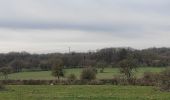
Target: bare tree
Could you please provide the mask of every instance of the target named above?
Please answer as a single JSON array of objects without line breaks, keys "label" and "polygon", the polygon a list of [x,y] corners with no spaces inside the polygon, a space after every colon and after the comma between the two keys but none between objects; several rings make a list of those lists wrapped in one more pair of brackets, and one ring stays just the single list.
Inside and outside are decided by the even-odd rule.
[{"label": "bare tree", "polygon": [[64,77],[63,64],[62,60],[54,60],[52,66],[52,74],[53,76],[58,78],[59,81],[60,77]]},{"label": "bare tree", "polygon": [[8,73],[9,75],[12,71],[13,70],[9,67],[4,67],[0,68],[0,74],[1,72],[4,77],[6,81],[8,78]]},{"label": "bare tree", "polygon": [[137,65],[136,61],[133,59],[127,59],[120,61],[119,66],[120,64],[120,73],[124,74],[125,75],[128,82],[130,83],[132,78],[133,78],[133,73],[136,71]]}]

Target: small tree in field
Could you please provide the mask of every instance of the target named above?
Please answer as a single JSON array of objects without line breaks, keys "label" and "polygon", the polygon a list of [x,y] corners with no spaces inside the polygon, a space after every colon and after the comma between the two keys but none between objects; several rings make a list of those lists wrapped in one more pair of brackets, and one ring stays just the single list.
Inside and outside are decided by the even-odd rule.
[{"label": "small tree in field", "polygon": [[1,68],[0,69],[0,73],[4,76],[5,80],[8,79],[8,73],[9,75],[12,71],[12,68],[8,67],[3,67]]},{"label": "small tree in field", "polygon": [[57,60],[53,62],[52,67],[52,74],[53,76],[58,78],[59,81],[60,77],[64,77],[63,64],[62,60]]},{"label": "small tree in field", "polygon": [[87,68],[83,69],[83,70],[80,77],[82,81],[83,80],[89,80],[90,81],[96,79],[96,72],[91,68]]},{"label": "small tree in field", "polygon": [[100,73],[104,73],[104,68],[108,65],[103,61],[97,63],[97,67],[100,68]]},{"label": "small tree in field", "polygon": [[124,74],[128,82],[130,83],[132,78],[133,78],[133,74],[135,70],[136,72],[137,65],[136,61],[132,59],[124,59],[126,60],[122,60],[119,64],[120,68],[119,71],[120,69],[120,73]]}]

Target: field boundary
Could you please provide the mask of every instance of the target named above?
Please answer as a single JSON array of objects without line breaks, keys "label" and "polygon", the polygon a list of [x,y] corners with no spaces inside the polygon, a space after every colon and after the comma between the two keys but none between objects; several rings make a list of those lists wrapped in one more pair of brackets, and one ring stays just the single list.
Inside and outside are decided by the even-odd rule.
[{"label": "field boundary", "polygon": [[8,85],[130,85],[145,86],[155,86],[157,83],[155,81],[151,81],[145,80],[141,78],[137,79],[132,80],[132,82],[131,83],[127,83],[127,81],[126,80],[114,79],[107,79],[91,80],[92,81],[86,80],[71,80],[73,81],[69,80],[0,80],[0,84],[1,83]]}]

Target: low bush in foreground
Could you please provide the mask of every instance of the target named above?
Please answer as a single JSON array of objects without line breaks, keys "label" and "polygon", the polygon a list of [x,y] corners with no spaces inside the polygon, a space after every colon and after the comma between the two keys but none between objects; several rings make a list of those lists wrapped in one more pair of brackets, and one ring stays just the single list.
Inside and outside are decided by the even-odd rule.
[{"label": "low bush in foreground", "polygon": [[67,78],[69,81],[73,81],[77,79],[76,75],[75,74],[70,74]]},{"label": "low bush in foreground", "polygon": [[113,85],[117,85],[117,80],[113,79],[103,79],[101,80],[1,80],[0,82],[4,83],[2,84],[11,85],[52,85],[50,84],[55,85],[103,85],[108,84]]},{"label": "low bush in foreground", "polygon": [[159,79],[160,81],[160,74],[158,73],[149,72],[145,72],[142,78],[140,78],[140,82],[138,82],[142,84],[140,85],[149,86],[147,85],[152,86],[157,86],[158,84]]},{"label": "low bush in foreground", "polygon": [[169,91],[170,93],[170,68],[169,68],[164,71],[160,73],[160,75],[159,86],[162,91]]},{"label": "low bush in foreground", "polygon": [[127,78],[123,75],[118,75],[114,77],[115,83],[116,81],[118,85],[137,85],[138,83],[137,79],[135,77],[129,78],[127,81]]},{"label": "low bush in foreground", "polygon": [[4,83],[3,85],[0,81],[0,90],[4,90],[5,88]]}]

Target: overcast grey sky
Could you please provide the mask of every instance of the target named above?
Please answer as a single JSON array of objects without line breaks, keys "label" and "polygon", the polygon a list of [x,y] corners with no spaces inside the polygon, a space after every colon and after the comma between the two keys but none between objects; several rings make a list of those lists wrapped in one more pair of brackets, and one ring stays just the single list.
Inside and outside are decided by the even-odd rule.
[{"label": "overcast grey sky", "polygon": [[34,53],[62,52],[67,52],[69,46],[74,51],[82,51],[93,50],[102,48],[107,47],[131,47],[140,49],[144,48],[153,47],[170,47],[170,0],[0,0],[0,52],[21,51],[26,51]]}]

